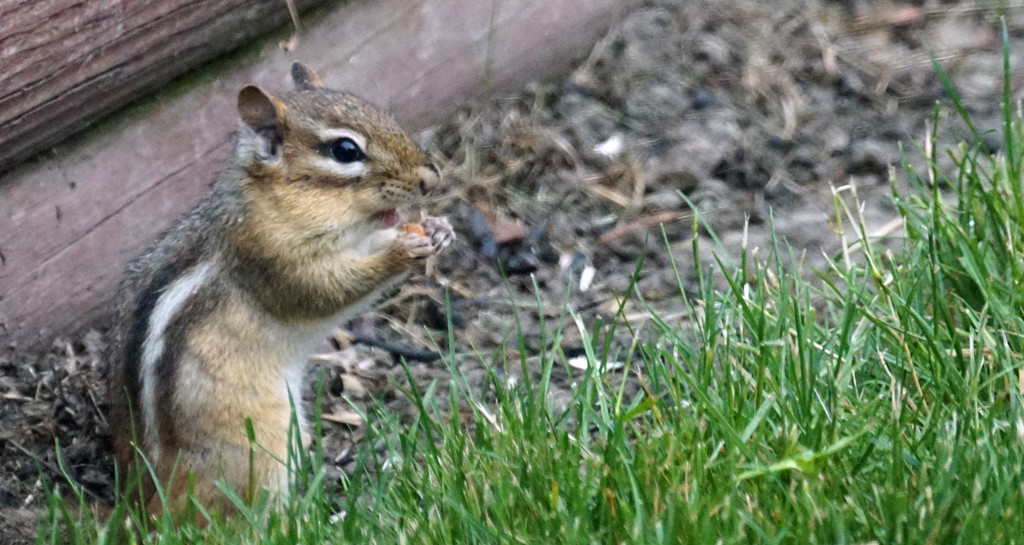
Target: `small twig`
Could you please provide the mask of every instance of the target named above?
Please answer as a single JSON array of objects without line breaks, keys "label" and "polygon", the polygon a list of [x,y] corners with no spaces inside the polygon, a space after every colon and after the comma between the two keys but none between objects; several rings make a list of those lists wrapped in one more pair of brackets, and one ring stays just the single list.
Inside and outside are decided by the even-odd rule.
[{"label": "small twig", "polygon": [[104,426],[110,426],[106,419],[104,413],[100,408],[95,398],[92,388],[86,383],[86,392],[96,412]]},{"label": "small twig", "polygon": [[288,9],[293,25],[296,35],[300,30],[300,23],[297,10],[295,5],[294,0],[285,0],[286,5]]},{"label": "small twig", "polygon": [[390,353],[396,358],[403,358],[408,361],[432,362],[441,358],[440,354],[431,350],[421,350],[398,345],[383,341],[370,337],[360,335],[352,333],[352,344],[362,344],[366,346],[382,349]]},{"label": "small twig", "polygon": [[359,414],[347,411],[342,413],[322,413],[320,417],[323,420],[339,424],[347,425],[356,428],[364,427],[365,422]]},{"label": "small twig", "polygon": [[290,39],[281,42],[280,44],[283,50],[290,52],[294,50],[298,41],[298,36],[301,30],[301,27],[298,12],[295,5],[294,0],[285,0],[285,3],[292,21],[294,30]]},{"label": "small twig", "polygon": [[664,211],[640,218],[630,223],[615,228],[605,233],[598,238],[598,242],[604,244],[631,233],[649,228],[660,224],[674,222],[686,218],[690,213],[676,210],[678,211]]},{"label": "small twig", "polygon": [[587,191],[594,195],[605,199],[623,208],[627,208],[630,206],[631,202],[630,198],[615,190],[596,184],[590,184],[585,187],[586,191]]},{"label": "small twig", "polygon": [[387,309],[413,297],[421,296],[432,297],[434,296],[434,290],[430,288],[418,286],[411,286],[407,287],[403,287],[399,293],[383,301],[377,306],[378,310]]}]

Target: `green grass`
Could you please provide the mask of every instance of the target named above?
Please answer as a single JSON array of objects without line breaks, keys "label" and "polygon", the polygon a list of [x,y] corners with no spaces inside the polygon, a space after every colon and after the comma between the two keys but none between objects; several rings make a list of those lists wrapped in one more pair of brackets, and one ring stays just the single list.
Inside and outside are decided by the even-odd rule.
[{"label": "green grass", "polygon": [[[421,411],[412,425],[400,425],[386,413],[376,417],[344,497],[326,497],[314,463],[312,480],[280,513],[215,523],[206,532],[163,524],[143,542],[177,544],[204,538],[207,543],[888,543],[1024,543],[1024,366],[1024,192],[1021,183],[1024,124],[1005,96],[1004,152],[994,157],[968,145],[951,152],[958,169],[941,173],[930,156],[925,172],[904,168],[915,189],[894,194],[907,234],[884,250],[876,240],[866,240],[809,281],[787,267],[793,260],[778,242],[767,260],[743,256],[738,267],[704,263],[700,299],[688,301],[689,316],[673,324],[654,317],[655,330],[626,355],[627,371],[644,384],[640,396],[626,396],[615,372],[596,371],[609,356],[591,334],[605,327],[628,328],[626,323],[584,324],[569,310],[544,328],[550,341],[570,326],[583,331],[591,371],[577,382],[574,400],[564,409],[554,409],[545,392],[552,372],[566,363],[558,350],[528,356],[542,360],[541,378],[511,386],[495,377],[487,392],[469,392],[456,372],[452,374],[451,417],[436,409],[430,384],[408,390]],[[54,495],[38,543],[105,544],[112,532]],[[708,276],[712,268],[728,279],[729,290],[715,292]],[[836,200],[836,213],[857,222],[855,207]],[[388,462],[378,463],[372,445],[385,445]]]}]

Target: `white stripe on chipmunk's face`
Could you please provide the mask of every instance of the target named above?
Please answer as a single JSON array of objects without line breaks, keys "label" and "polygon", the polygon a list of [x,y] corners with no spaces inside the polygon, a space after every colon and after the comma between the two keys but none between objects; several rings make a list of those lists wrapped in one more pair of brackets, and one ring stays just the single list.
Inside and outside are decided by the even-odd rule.
[{"label": "white stripe on chipmunk's face", "polygon": [[150,315],[146,337],[143,343],[140,365],[139,379],[142,394],[139,402],[143,413],[145,432],[145,441],[149,448],[147,454],[154,465],[158,462],[160,454],[157,426],[155,389],[157,371],[156,366],[164,351],[164,335],[167,327],[186,301],[216,274],[215,262],[209,261],[200,264],[168,286],[158,299]]},{"label": "white stripe on chipmunk's face", "polygon": [[339,163],[332,159],[327,157],[316,157],[313,161],[317,168],[345,179],[359,178],[369,172],[369,168],[366,163],[353,163],[345,164]]},{"label": "white stripe on chipmunk's face", "polygon": [[357,131],[345,128],[331,128],[320,126],[314,129],[314,132],[321,141],[328,142],[342,138],[350,138],[361,150],[365,150],[367,145],[365,137]]}]

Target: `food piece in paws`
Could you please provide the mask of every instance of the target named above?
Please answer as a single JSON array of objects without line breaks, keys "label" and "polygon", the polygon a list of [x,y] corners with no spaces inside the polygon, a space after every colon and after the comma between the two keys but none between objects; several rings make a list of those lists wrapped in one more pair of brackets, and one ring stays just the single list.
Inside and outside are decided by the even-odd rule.
[{"label": "food piece in paws", "polygon": [[414,224],[410,223],[402,226],[402,230],[406,233],[412,234],[416,234],[420,236],[427,236],[424,227],[418,224]]}]

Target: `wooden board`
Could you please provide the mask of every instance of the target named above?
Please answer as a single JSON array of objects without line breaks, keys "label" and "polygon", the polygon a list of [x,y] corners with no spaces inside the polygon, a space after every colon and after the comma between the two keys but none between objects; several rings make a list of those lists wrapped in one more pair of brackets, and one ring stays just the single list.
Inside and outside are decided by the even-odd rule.
[{"label": "wooden board", "polygon": [[373,0],[346,5],[310,25],[290,54],[272,46],[247,65],[228,69],[186,93],[160,95],[145,112],[118,120],[55,148],[49,155],[0,178],[0,347],[35,347],[56,335],[82,326],[103,313],[125,264],[205,193],[226,151],[226,140],[238,122],[233,106],[238,88],[252,82],[274,91],[288,88],[288,66],[297,58],[318,71],[330,86],[349,90],[390,109],[409,129],[421,128],[443,117],[467,98],[517,88],[530,80],[560,75],[589,52],[596,39],[637,0]]},{"label": "wooden board", "polygon": [[[0,104],[0,173],[7,170],[20,160],[79,131],[88,124],[135,97],[213,57],[290,20],[285,0],[108,0],[104,1],[50,0],[0,0]],[[318,3],[314,0],[294,0],[298,9]]]}]

